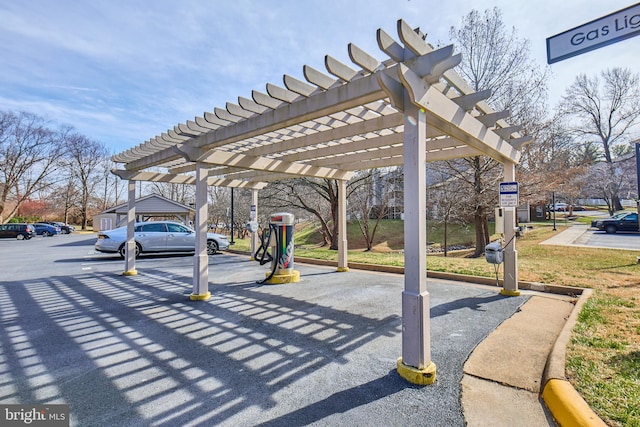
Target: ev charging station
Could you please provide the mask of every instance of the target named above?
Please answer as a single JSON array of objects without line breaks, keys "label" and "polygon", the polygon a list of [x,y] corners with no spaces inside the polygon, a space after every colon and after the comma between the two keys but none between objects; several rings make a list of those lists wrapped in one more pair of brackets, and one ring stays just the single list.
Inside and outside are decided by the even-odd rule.
[{"label": "ev charging station", "polygon": [[[294,230],[295,216],[290,213],[283,212],[271,214],[270,217],[269,228],[262,230],[261,243],[258,249],[254,255],[254,259],[263,265],[271,261],[271,270],[266,273],[266,278],[259,283],[276,284],[296,283],[300,281],[300,272],[294,269]],[[257,230],[257,223],[250,225],[250,230]]]}]

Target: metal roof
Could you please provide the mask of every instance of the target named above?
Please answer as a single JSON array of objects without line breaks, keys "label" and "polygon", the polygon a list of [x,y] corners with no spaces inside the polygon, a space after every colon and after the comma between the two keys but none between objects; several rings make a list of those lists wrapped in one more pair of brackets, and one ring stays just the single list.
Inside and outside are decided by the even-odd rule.
[{"label": "metal roof", "polygon": [[377,33],[378,46],[387,59],[381,61],[353,44],[347,46],[352,65],[342,63],[330,56],[325,57],[326,73],[306,65],[302,68],[306,82],[284,74],[283,86],[267,83],[265,92],[253,91],[250,98],[240,96],[236,101],[174,126],[160,135],[112,157],[114,162],[123,164],[123,169],[112,171],[124,179],[184,183],[195,183],[194,171],[198,162],[205,163],[209,171],[208,185],[263,189],[267,182],[299,176],[350,180],[356,170],[403,165],[404,102],[413,102],[425,111],[427,127],[427,161],[486,155],[502,162],[518,162],[520,154],[518,149],[531,138],[519,135],[520,128],[503,121],[510,113],[494,111],[484,100],[491,95],[488,91],[475,92],[453,69],[461,60],[460,55],[453,55],[453,46],[435,49],[425,41],[421,33],[400,19],[397,25],[399,42],[380,29]]}]

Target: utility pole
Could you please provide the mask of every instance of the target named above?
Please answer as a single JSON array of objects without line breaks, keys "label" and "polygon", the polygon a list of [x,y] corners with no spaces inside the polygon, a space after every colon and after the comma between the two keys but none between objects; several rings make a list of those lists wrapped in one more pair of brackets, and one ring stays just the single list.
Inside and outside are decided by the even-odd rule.
[{"label": "utility pole", "polygon": [[235,244],[234,237],[234,189],[235,188],[231,187],[231,211],[230,209],[231,225],[230,229],[231,233],[231,238],[230,243],[231,245]]},{"label": "utility pole", "polygon": [[640,232],[640,142],[636,141],[635,144],[636,171],[637,177],[637,200],[636,198],[638,216],[639,230]]},{"label": "utility pole", "polygon": [[552,204],[553,222],[553,231],[557,231],[556,224],[556,207],[555,196],[555,192],[556,191],[552,192]]}]

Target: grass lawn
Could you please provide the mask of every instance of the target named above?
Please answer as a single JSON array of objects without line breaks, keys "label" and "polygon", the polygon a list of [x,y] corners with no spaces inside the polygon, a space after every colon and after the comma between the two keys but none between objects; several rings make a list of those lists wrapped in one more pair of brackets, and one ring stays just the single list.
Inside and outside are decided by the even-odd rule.
[{"label": "grass lawn", "polygon": [[[613,426],[640,426],[640,265],[636,262],[638,251],[541,245],[539,244],[564,229],[566,222],[559,221],[555,233],[550,225],[540,224],[517,240],[519,275],[520,280],[595,289],[594,294],[582,311],[567,350],[567,375],[573,385],[606,423]],[[390,220],[381,224],[373,250],[366,252],[356,224],[348,224],[349,261],[353,262],[403,266],[403,222]],[[427,269],[490,277],[494,277],[493,267],[482,258],[468,258],[469,251],[452,251],[447,258],[440,255],[427,255]],[[337,260],[337,252],[319,246],[320,240],[316,230],[311,227],[303,227],[296,234],[296,256]],[[447,245],[467,245],[473,242],[475,234],[472,228],[451,226]],[[442,229],[438,224],[428,224],[427,237],[433,248],[443,244]],[[234,249],[249,251],[249,241],[238,239]]]}]

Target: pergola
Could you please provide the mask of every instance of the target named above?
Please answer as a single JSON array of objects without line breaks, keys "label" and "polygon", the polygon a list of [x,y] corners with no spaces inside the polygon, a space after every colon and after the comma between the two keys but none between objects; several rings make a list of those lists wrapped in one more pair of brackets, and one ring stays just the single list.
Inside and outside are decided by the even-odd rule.
[{"label": "pergola", "polygon": [[[112,157],[124,167],[113,172],[129,182],[128,247],[124,274],[136,274],[134,252],[135,182],[140,180],[195,184],[196,197],[196,249],[191,300],[208,299],[208,257],[206,251],[207,211],[207,185],[252,189],[252,204],[257,206],[258,191],[273,181],[299,176],[335,179],[339,182],[339,271],[348,271],[346,229],[346,184],[357,170],[394,166],[404,166],[405,288],[402,295],[403,343],[397,371],[411,382],[427,385],[435,380],[435,368],[430,355],[429,301],[426,272],[426,162],[482,155],[491,157],[504,165],[504,181],[515,181],[515,166],[520,156],[519,148],[531,139],[518,133],[522,127],[507,124],[508,111],[494,111],[484,100],[490,96],[490,91],[474,92],[453,69],[461,60],[461,55],[453,55],[453,46],[435,49],[425,41],[422,33],[401,20],[397,24],[399,42],[379,28],[377,32],[378,46],[387,59],[381,61],[352,44],[347,45],[349,56],[354,65],[347,65],[327,55],[325,59],[326,73],[306,65],[302,68],[305,82],[284,74],[284,87],[268,83],[265,92],[253,91],[250,98],[240,96],[237,101],[175,126],[166,132]],[[515,208],[505,208],[505,271],[502,294],[518,295],[517,254],[515,243]]]}]

